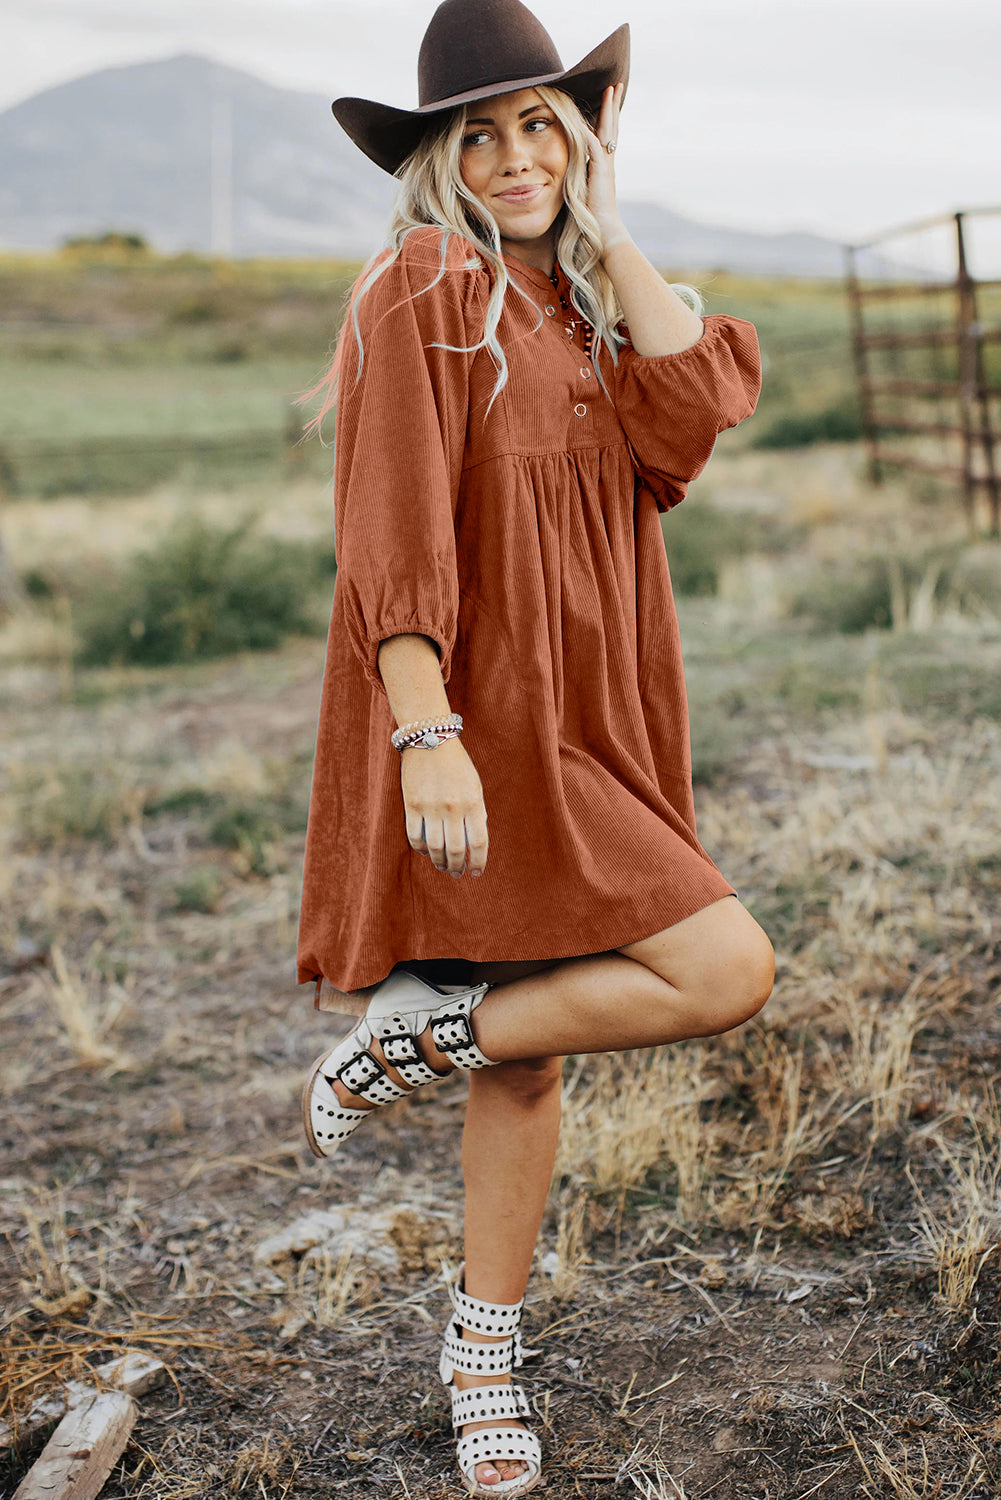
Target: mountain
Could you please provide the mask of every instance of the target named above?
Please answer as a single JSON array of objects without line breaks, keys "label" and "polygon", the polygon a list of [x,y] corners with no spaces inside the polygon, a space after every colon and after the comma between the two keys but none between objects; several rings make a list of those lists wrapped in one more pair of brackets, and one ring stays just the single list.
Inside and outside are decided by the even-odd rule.
[{"label": "mountain", "polygon": [[[241,255],[368,256],[381,244],[393,189],[392,180],[363,156],[334,123],[326,96],[277,88],[246,73],[196,55],[186,55],[104,69],[44,91],[0,113],[0,248],[52,248],[70,236],[115,230],[139,232],[160,252],[211,251]],[[724,269],[759,274],[839,277],[843,270],[841,246],[812,234],[765,235],[695,223],[653,203],[626,204],[622,213],[638,242],[654,263],[694,269]]]},{"label": "mountain", "polygon": [[51,247],[67,236],[116,229],[139,231],[161,252],[229,250],[238,255],[352,255],[372,253],[393,194],[391,180],[359,153],[334,123],[328,98],[276,88],[252,76],[201,57],[186,55],[102,70],[44,91],[0,114],[0,244],[9,247]]}]

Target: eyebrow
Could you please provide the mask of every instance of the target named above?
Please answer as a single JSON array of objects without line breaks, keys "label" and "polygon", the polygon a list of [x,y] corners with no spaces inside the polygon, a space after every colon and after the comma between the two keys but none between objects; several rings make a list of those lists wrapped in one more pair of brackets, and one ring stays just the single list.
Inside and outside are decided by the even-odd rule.
[{"label": "eyebrow", "polygon": [[[536,111],[547,107],[545,104],[541,103],[519,112],[518,118],[522,120]],[[478,124],[491,125],[495,124],[494,120],[487,118],[478,118],[476,119],[468,119],[465,124],[469,125]]]}]

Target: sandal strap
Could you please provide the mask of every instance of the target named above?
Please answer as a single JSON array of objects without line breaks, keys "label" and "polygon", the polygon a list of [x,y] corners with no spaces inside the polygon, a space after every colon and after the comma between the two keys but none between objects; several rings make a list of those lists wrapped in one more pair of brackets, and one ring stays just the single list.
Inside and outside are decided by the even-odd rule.
[{"label": "sandal strap", "polygon": [[473,1492],[477,1494],[505,1493],[505,1484],[492,1485],[488,1489],[475,1483],[475,1467],[481,1463],[513,1460],[526,1462],[530,1473],[520,1476],[517,1481],[507,1482],[507,1488],[511,1490],[525,1486],[541,1472],[541,1450],[536,1434],[521,1428],[482,1428],[458,1440],[457,1447],[457,1458],[460,1469],[469,1483],[477,1485]]},{"label": "sandal strap", "polygon": [[483,997],[488,986],[484,985],[480,994],[472,991],[463,996],[455,997],[453,1003],[437,1011],[430,1021],[430,1031],[435,1044],[456,1067],[466,1070],[474,1070],[493,1065],[491,1061],[477,1046],[472,1030],[470,1018],[472,1011]]},{"label": "sandal strap", "polygon": [[353,1094],[377,1105],[387,1104],[405,1096],[408,1091],[390,1080],[384,1066],[363,1046],[340,1066],[333,1075]]},{"label": "sandal strap", "polygon": [[453,1426],[458,1429],[469,1423],[494,1419],[520,1419],[531,1415],[531,1409],[521,1386],[504,1384],[475,1387],[462,1391],[453,1388],[451,1404]]},{"label": "sandal strap", "polygon": [[447,1369],[473,1375],[487,1375],[508,1374],[514,1368],[520,1367],[523,1362],[520,1332],[516,1330],[512,1337],[499,1342],[477,1342],[464,1339],[458,1335],[458,1324],[453,1317],[446,1328],[440,1364],[442,1381],[449,1385],[452,1375],[443,1373]]},{"label": "sandal strap", "polygon": [[[403,1017],[393,1017],[386,1025],[386,1029],[380,1039],[384,1055],[388,1063],[394,1067],[406,1084],[413,1088],[440,1080],[445,1075],[430,1067],[422,1055],[417,1038],[407,1027]],[[400,1030],[392,1030],[398,1023]]]},{"label": "sandal strap", "polygon": [[458,1284],[447,1283],[449,1296],[455,1312],[455,1322],[464,1329],[491,1337],[509,1337],[518,1329],[524,1305],[524,1297],[515,1304],[495,1304],[471,1297],[464,1291],[464,1273]]}]

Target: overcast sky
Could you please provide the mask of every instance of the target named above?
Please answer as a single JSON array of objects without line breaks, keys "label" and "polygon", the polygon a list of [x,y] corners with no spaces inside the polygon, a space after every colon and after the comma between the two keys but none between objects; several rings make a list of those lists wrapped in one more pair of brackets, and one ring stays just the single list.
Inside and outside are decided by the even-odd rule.
[{"label": "overcast sky", "polygon": [[[617,163],[623,196],[656,200],[699,220],[763,230],[809,229],[841,239],[861,240],[888,226],[961,207],[1001,205],[1001,9],[998,0],[700,0],[694,5],[651,0],[539,0],[531,7],[551,32],[565,64],[570,67],[624,20],[632,25],[633,65]],[[423,0],[191,0],[5,0],[0,57],[0,108],[102,66],[195,51],[245,69],[273,83],[329,95],[358,94],[406,107],[416,104],[416,59],[421,37],[435,6]]]}]

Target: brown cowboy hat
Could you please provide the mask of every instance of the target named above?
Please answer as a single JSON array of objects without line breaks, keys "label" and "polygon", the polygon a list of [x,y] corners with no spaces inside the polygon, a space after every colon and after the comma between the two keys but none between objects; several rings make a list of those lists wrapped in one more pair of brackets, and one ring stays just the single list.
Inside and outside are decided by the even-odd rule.
[{"label": "brown cowboy hat", "polygon": [[520,0],[442,0],[422,40],[418,63],[419,107],[410,111],[359,98],[345,97],[333,101],[332,113],[355,144],[385,171],[395,174],[443,112],[476,100],[540,85],[555,85],[572,96],[593,119],[597,117],[605,87],[629,81],[629,26],[622,25],[572,69],[565,69],[548,32]]}]

